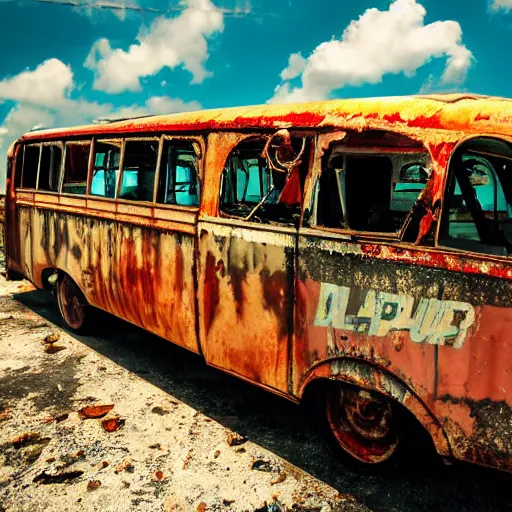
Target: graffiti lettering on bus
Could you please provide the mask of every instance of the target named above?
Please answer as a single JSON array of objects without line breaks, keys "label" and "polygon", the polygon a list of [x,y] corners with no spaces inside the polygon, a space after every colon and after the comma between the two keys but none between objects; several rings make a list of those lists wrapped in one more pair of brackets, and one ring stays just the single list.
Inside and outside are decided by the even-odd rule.
[{"label": "graffiti lettering on bus", "polygon": [[470,303],[424,297],[417,299],[411,296],[394,294],[373,290],[365,290],[326,283],[322,283],[314,322],[315,326],[332,327],[336,329],[382,337],[387,335],[392,331],[408,331],[412,342],[419,343],[426,342],[430,344],[451,346],[456,349],[462,347],[468,331],[475,321],[475,309]]}]

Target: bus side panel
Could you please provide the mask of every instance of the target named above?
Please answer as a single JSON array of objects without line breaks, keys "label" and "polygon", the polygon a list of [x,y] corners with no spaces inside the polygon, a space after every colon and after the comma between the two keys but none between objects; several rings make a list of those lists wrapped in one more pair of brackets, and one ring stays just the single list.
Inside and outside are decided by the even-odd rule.
[{"label": "bus side panel", "polygon": [[[453,452],[457,458],[512,471],[512,364],[512,284],[510,280],[464,272],[445,271],[443,287],[443,299],[472,302],[474,309],[474,323],[462,345],[458,346],[439,346],[439,363],[438,393],[435,412],[441,420],[451,442]],[[486,270],[488,262],[481,262],[480,266],[477,259],[470,260],[450,253],[449,257],[462,263],[466,262],[470,268]],[[508,271],[505,263],[503,270]]]},{"label": "bus side panel", "polygon": [[297,309],[293,372],[294,394],[300,395],[309,373],[316,367],[329,360],[348,358],[367,362],[373,367],[395,375],[419,396],[425,404],[432,405],[435,392],[436,364],[436,345],[444,342],[442,328],[429,321],[437,314],[439,307],[436,300],[442,290],[435,271],[378,260],[364,253],[361,245],[309,235],[299,237],[299,270],[297,284]]},{"label": "bus side panel", "polygon": [[82,290],[91,304],[195,352],[199,352],[196,330],[195,284],[193,274],[195,262],[195,243],[194,226],[187,228],[189,232],[179,232],[182,226],[174,225],[172,229],[165,229],[166,222],[162,221],[160,229],[143,225],[148,221],[139,219],[137,224],[110,219],[42,209],[32,210],[30,223],[34,229],[33,274],[36,285],[44,268],[57,268],[69,274]]},{"label": "bus side panel", "polygon": [[[396,376],[415,392],[443,428],[453,454],[457,458],[512,471],[512,440],[510,434],[512,419],[512,374],[510,362],[512,355],[512,289],[507,264],[494,264],[450,253],[442,254],[442,250],[396,249],[382,245],[366,245],[320,240],[302,236],[299,243],[299,272],[297,302],[296,342],[294,350],[294,392],[300,394],[309,372],[325,360],[346,358],[364,361]],[[341,375],[320,375],[325,378],[346,378]]]}]

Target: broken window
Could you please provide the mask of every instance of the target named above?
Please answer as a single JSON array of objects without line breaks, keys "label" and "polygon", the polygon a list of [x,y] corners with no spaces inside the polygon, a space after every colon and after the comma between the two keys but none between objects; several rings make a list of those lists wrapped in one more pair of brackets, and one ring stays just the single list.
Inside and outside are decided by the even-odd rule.
[{"label": "broken window", "polygon": [[439,245],[494,255],[512,255],[512,145],[505,142],[489,139],[476,139],[465,144],[461,150],[453,157],[447,187],[439,241]]},{"label": "broken window", "polygon": [[62,148],[58,145],[47,145],[43,144],[41,154],[41,159],[38,182],[38,190],[58,192],[59,184],[60,170],[62,158]]},{"label": "broken window", "polygon": [[119,198],[152,202],[153,198],[154,183],[156,171],[159,145],[158,140],[151,141],[147,140],[133,141],[128,140],[126,143],[121,185]]},{"label": "broken window", "polygon": [[322,173],[320,178],[317,211],[317,224],[326,227],[378,233],[395,233],[399,232],[430,177],[429,160],[428,153],[420,144],[407,138],[386,132],[348,133],[342,140],[332,143],[322,160]]},{"label": "broken window", "polygon": [[268,137],[251,138],[240,143],[234,148],[227,160],[222,179],[221,202],[221,211],[226,214],[257,222],[267,223],[272,222],[295,225],[299,222],[303,187],[308,168],[311,145],[311,136],[294,136],[286,130],[281,130]]},{"label": "broken window", "polygon": [[38,144],[36,145],[31,145],[25,146],[24,151],[23,167],[22,176],[22,188],[35,189],[36,185],[40,153],[40,145]]},{"label": "broken window", "polygon": [[201,152],[198,143],[180,140],[165,140],[163,146],[157,199],[158,203],[186,206],[198,206],[200,201],[199,158]]},{"label": "broken window", "polygon": [[89,159],[91,142],[74,142],[66,144],[65,153],[65,157],[64,176],[62,188],[62,193],[83,195],[86,194]]},{"label": "broken window", "polygon": [[121,141],[102,141],[95,143],[93,159],[93,173],[90,194],[109,198],[115,198],[119,172],[121,149]]}]

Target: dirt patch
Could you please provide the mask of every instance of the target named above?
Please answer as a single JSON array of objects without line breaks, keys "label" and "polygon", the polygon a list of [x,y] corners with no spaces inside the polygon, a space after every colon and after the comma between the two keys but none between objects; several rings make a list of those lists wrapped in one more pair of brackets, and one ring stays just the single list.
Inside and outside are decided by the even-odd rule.
[{"label": "dirt patch", "polygon": [[[29,283],[9,282],[0,276],[0,511],[116,511],[120,510],[189,512],[202,508],[206,511],[278,511],[319,510],[326,512],[338,510],[364,511],[368,509],[255,443],[186,403],[170,391],[166,392],[51,324],[14,300],[12,296],[28,298],[25,303],[39,300]],[[132,358],[138,369],[146,365],[127,349],[121,360]],[[53,346],[65,348],[50,354],[44,349]],[[151,375],[150,366],[139,375]],[[183,394],[189,396],[196,392],[191,390]],[[207,379],[205,386],[213,385]]]}]

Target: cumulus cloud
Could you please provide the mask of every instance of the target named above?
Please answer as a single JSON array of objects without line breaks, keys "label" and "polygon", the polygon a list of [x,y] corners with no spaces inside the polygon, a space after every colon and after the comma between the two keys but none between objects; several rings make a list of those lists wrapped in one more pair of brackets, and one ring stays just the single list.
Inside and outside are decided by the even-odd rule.
[{"label": "cumulus cloud", "polygon": [[165,67],[173,69],[180,65],[192,74],[192,83],[200,83],[211,74],[204,66],[208,56],[208,38],[223,30],[223,15],[210,0],[187,0],[187,6],[179,15],[170,18],[162,16],[155,19],[146,33],[139,34],[137,43],[131,45],[127,51],[119,48],[113,49],[108,39],[104,38],[97,41],[93,46],[84,65],[94,71],[96,76],[93,86],[96,90],[100,90],[111,93],[118,93],[126,90],[137,91],[141,89],[140,79],[157,73]]},{"label": "cumulus cloud", "polygon": [[33,70],[26,70],[13,77],[9,77],[0,81],[0,99],[5,99],[41,105],[55,105],[64,103],[73,85],[73,74],[69,66],[66,65],[57,59],[53,58],[45,61]]},{"label": "cumulus cloud", "polygon": [[[386,74],[403,74],[409,77],[414,75],[417,69],[433,59],[442,58],[446,60],[445,68],[441,78],[443,84],[463,82],[474,56],[462,43],[462,29],[457,21],[438,21],[425,25],[424,20],[426,13],[425,8],[415,0],[395,0],[385,12],[374,8],[368,9],[356,20],[351,22],[345,30],[341,38],[321,43],[306,60],[299,54],[291,54],[288,65],[281,74],[282,82],[276,87],[273,97],[268,101],[275,103],[326,99],[335,90],[348,85],[357,86],[367,83],[372,84],[380,82]],[[300,76],[301,85],[293,85],[290,81]]]},{"label": "cumulus cloud", "polygon": [[512,0],[492,0],[491,3],[491,9],[494,10],[505,10],[507,11],[512,10]]},{"label": "cumulus cloud", "polygon": [[[65,126],[89,123],[98,118],[108,118],[112,119],[201,109],[201,105],[196,101],[186,102],[181,99],[164,96],[151,97],[142,105],[129,105],[117,107],[110,103],[91,102],[84,99],[70,99],[69,94],[73,88],[73,76],[70,68],[57,59],[50,59],[31,71],[25,71],[15,76],[0,81],[0,99],[11,100],[16,102],[0,125],[0,155],[5,155],[10,144],[22,135],[35,127],[48,127]],[[5,183],[5,157],[0,164],[0,192],[3,192]]]}]

